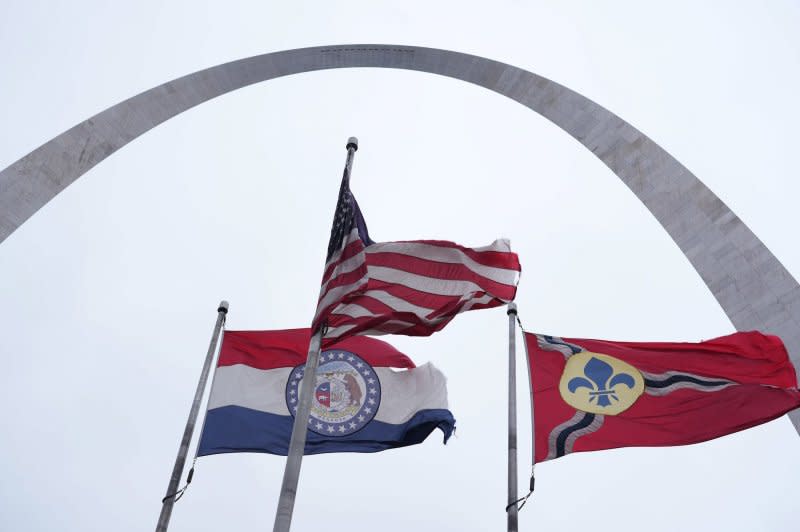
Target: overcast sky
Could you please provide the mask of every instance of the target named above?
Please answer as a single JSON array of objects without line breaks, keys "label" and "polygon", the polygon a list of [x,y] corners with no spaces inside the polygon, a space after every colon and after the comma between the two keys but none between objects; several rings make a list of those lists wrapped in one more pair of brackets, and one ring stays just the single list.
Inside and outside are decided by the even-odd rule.
[{"label": "overcast sky", "polygon": [[[529,330],[556,335],[631,340],[699,340],[733,332],[733,327],[691,266],[658,223],[607,167],[560,129],[513,101],[463,82],[416,72],[358,69],[304,74],[247,87],[190,110],[135,140],[78,180],[0,245],[0,402],[0,530],[136,531],[154,528],[221,298],[231,301],[228,329],[306,327],[313,313],[348,136],[360,137],[352,183],[374,239],[441,238],[476,247],[507,236],[524,264],[519,293],[520,316]],[[220,63],[268,52],[323,44],[384,43],[430,46],[483,55],[543,75],[591,98],[639,128],[695,173],[739,215],[797,278],[800,272],[796,214],[800,77],[800,5],[796,1],[748,2],[427,2],[128,2],[51,2],[8,0],[0,4],[0,169],[96,112],[165,81]],[[304,460],[293,530],[499,530],[506,525],[506,317],[503,309],[466,313],[431,338],[387,338],[420,364],[432,360],[446,375],[458,434],[444,447],[438,432],[420,446],[368,455],[317,455]],[[676,448],[626,449],[572,455],[537,466],[537,492],[520,515],[520,530],[631,531],[703,530],[796,531],[800,440],[786,417],[766,425],[703,444]],[[271,530],[285,459],[268,455],[242,454],[201,458],[191,487],[173,512],[171,531]],[[520,373],[520,488],[528,482],[530,441],[528,384]]]}]

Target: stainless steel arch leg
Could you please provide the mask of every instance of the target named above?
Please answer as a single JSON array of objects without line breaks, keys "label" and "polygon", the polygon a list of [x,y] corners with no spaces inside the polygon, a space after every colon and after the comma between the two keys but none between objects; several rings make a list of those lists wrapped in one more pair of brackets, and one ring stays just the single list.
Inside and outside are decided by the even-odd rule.
[{"label": "stainless steel arch leg", "polygon": [[[375,67],[404,69],[438,74],[476,84],[513,99],[550,120],[594,153],[625,183],[659,221],[693,265],[738,330],[761,329],[783,337],[796,368],[800,368],[800,285],[752,232],[711,190],[651,139],[614,114],[576,92],[525,70],[481,57],[444,50],[400,45],[335,45],[277,52],[226,63],[179,78],[130,98],[86,120],[48,142],[0,172],[0,242],[62,190],[110,154],[162,122],[194,106],[241,87],[282,76],[318,70],[354,67]],[[790,416],[800,432],[800,416],[796,410]]]}]

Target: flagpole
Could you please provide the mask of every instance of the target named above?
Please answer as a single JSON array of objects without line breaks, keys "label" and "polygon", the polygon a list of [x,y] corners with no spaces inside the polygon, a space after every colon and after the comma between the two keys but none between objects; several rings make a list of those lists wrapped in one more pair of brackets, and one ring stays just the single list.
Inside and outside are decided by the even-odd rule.
[{"label": "flagpole", "polygon": [[193,431],[195,426],[212,361],[216,350],[218,341],[228,310],[229,305],[227,301],[221,301],[217,310],[218,315],[192,404],[167,490],[166,495],[162,501],[162,508],[155,532],[165,532],[168,526],[178,490],[178,486],[183,472]]},{"label": "flagpole", "polygon": [[[323,327],[318,327],[311,339],[301,387],[298,408],[294,421],[274,525],[273,532],[289,532],[307,435],[307,428],[311,407],[311,401],[316,383],[316,370],[318,366],[323,331]],[[355,152],[358,148],[358,140],[354,137],[350,137],[346,145],[347,153],[345,172],[348,180]]]},{"label": "flagpole", "polygon": [[310,344],[301,387],[298,408],[294,421],[288,453],[274,525],[273,532],[288,532],[290,528],[300,471],[307,434],[307,425],[310,414],[311,402],[316,382],[316,370],[318,366],[322,334],[321,328],[312,336]]},{"label": "flagpole", "polygon": [[517,423],[516,400],[516,325],[517,307],[514,302],[509,302],[507,311],[508,323],[509,377],[508,400],[508,495],[507,518],[507,532],[518,532],[518,524],[517,493],[518,489],[517,466]]}]

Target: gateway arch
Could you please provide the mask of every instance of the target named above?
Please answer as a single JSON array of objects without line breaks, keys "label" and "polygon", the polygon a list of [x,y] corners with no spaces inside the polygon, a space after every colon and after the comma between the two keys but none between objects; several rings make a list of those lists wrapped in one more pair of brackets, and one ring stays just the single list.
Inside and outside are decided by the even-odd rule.
[{"label": "gateway arch", "polygon": [[[557,83],[514,66],[477,56],[439,49],[394,45],[333,45],[275,52],[222,64],[168,82],[119,103],[60,134],[0,172],[0,243],[39,209],[87,171],[132,140],[161,123],[197,105],[244,86],[284,76],[320,70],[357,67],[405,69],[441,75],[479,85],[514,100],[550,120],[586,147],[618,176],[658,220],[692,264],[738,331],[757,329],[781,336],[800,375],[800,285],[757,237],[710,189],[662,148],[627,122],[589,99]],[[789,415],[800,433],[800,409]]]}]

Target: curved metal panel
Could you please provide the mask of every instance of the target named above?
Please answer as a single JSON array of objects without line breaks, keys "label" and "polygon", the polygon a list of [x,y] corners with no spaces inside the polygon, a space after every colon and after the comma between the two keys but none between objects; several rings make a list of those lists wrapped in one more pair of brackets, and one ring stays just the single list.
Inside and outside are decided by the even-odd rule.
[{"label": "curved metal panel", "polygon": [[[354,67],[378,67],[413,70],[447,76],[479,85],[512,99],[546,117],[567,132],[603,161],[634,193],[656,217],[690,261],[738,330],[758,329],[781,335],[798,369],[800,363],[800,286],[768,249],[721,200],[681,164],[640,131],[606,109],[570,89],[519,68],[477,56],[436,49],[408,46],[380,45],[341,45],[290,50],[257,56],[209,68],[169,82],[121,102],[66,131],[0,172],[0,243],[58,193],[113,152],[160,123],[192,107],[233,90],[273,78],[317,70]],[[791,417],[800,432],[800,416],[796,410]]]}]

